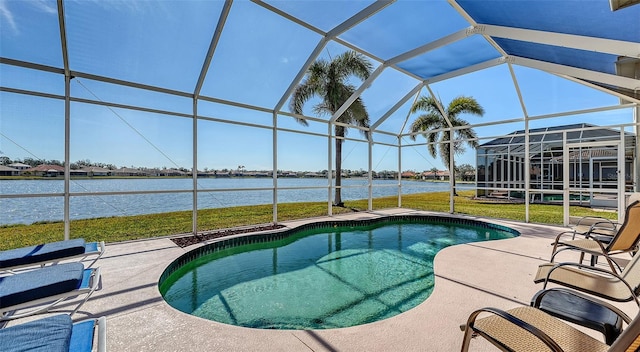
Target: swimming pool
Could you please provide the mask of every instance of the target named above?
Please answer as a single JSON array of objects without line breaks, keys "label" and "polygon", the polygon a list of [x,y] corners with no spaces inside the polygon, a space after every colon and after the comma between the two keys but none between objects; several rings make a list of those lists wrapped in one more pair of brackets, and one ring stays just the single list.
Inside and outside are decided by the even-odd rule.
[{"label": "swimming pool", "polygon": [[472,220],[432,216],[393,216],[363,221],[336,221],[316,223],[285,231],[227,239],[198,248],[180,257],[167,268],[161,277],[159,284],[161,294],[171,306],[183,312],[223,323],[247,327],[269,329],[321,329],[354,326],[388,318],[408,310],[423,302],[431,294],[434,285],[433,260],[438,251],[450,245],[515,237],[519,232],[503,226]]}]

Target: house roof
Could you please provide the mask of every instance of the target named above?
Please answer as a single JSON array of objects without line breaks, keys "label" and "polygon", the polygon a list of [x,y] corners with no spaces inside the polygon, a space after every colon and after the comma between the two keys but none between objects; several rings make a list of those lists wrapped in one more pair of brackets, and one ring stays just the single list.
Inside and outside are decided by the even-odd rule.
[{"label": "house roof", "polygon": [[[567,131],[567,140],[570,141],[592,142],[605,140],[620,140],[620,131],[585,123],[575,124],[529,129],[530,152],[535,153],[540,152],[543,144],[561,145],[563,138],[563,131]],[[494,139],[486,143],[480,145],[479,148],[486,149],[490,149],[496,153],[503,153],[509,151],[513,153],[524,153],[524,147],[525,139],[524,130],[519,130],[510,133],[504,137]],[[627,148],[635,146],[635,138],[625,138],[625,143]],[[624,132],[627,137],[635,136],[632,133]]]},{"label": "house roof", "polygon": [[13,167],[30,167],[32,166],[27,164],[21,163],[11,163],[13,164],[9,164],[8,166]]},{"label": "house roof", "polygon": [[112,171],[112,170],[100,167],[93,166],[90,166],[86,167],[82,167],[82,170],[89,172],[98,173],[107,173]]},{"label": "house roof", "polygon": [[8,166],[2,165],[0,165],[0,171],[13,171],[18,172],[21,170],[13,168]]},{"label": "house roof", "polygon": [[54,165],[42,164],[37,166],[26,170],[24,171],[26,171],[48,172],[53,171],[60,172],[64,172],[64,167],[58,165]]}]

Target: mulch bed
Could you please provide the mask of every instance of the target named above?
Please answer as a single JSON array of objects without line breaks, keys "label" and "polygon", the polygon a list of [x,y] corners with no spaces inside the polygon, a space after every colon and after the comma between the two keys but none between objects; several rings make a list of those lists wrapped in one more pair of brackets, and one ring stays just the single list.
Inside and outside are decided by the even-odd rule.
[{"label": "mulch bed", "polygon": [[473,199],[479,203],[482,204],[522,204],[526,201],[524,199],[512,198],[502,198],[480,197],[474,197]]},{"label": "mulch bed", "polygon": [[213,231],[203,232],[196,235],[192,235],[181,237],[171,239],[175,244],[182,248],[195,244],[214,239],[227,236],[246,233],[263,231],[274,230],[279,229],[285,227],[284,225],[276,224],[266,225],[247,228],[236,228]]}]

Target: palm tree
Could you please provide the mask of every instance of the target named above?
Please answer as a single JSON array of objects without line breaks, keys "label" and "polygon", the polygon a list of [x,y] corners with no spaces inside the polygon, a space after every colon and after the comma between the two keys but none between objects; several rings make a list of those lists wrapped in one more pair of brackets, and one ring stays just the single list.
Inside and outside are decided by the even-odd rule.
[{"label": "palm tree", "polygon": [[[459,154],[463,153],[465,149],[460,139],[464,139],[469,146],[475,149],[478,145],[476,132],[469,128],[454,130],[454,135],[453,152],[449,142],[452,138],[447,118],[453,127],[467,126],[468,122],[459,117],[460,114],[466,113],[478,116],[483,116],[484,110],[476,100],[472,97],[460,96],[453,99],[446,108],[441,101],[432,97],[422,96],[414,104],[411,109],[411,113],[415,113],[422,110],[426,113],[417,117],[411,125],[410,130],[411,133],[416,133],[420,132],[428,141],[428,149],[430,154],[433,158],[437,158],[437,151],[439,150],[440,156],[444,164],[447,168],[454,183],[454,194],[456,194],[455,185],[455,164],[450,166],[450,153]],[[410,139],[415,140],[417,135],[413,134]],[[444,109],[444,113],[440,110],[439,105]]]},{"label": "palm tree", "polygon": [[[332,59],[330,62],[320,58],[310,66],[302,83],[297,86],[290,101],[290,111],[301,116],[305,102],[314,97],[319,97],[322,101],[314,106],[313,110],[315,114],[332,116],[356,90],[355,86],[349,84],[348,79],[354,76],[364,81],[371,75],[372,65],[363,55],[353,51],[348,51]],[[341,116],[337,117],[337,122],[369,128],[369,117],[364,104],[359,96]],[[334,205],[343,206],[341,198],[341,187],[342,148],[343,138],[346,133],[346,127],[339,125],[335,125],[335,158],[336,162],[335,191]],[[302,125],[308,125],[307,121],[303,118],[295,118]],[[366,136],[367,132],[361,130]]]}]

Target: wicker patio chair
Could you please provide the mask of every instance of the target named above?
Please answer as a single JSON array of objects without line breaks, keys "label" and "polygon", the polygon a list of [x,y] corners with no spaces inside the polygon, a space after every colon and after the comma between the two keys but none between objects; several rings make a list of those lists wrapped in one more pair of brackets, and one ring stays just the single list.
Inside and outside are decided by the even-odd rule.
[{"label": "wicker patio chair", "polygon": [[611,346],[592,337],[570,325],[536,308],[523,306],[505,311],[494,308],[483,308],[475,311],[470,315],[466,324],[461,352],[469,351],[472,336],[481,336],[503,351],[531,352],[548,351],[581,352],[609,352],[638,351],[640,344],[640,315],[636,316]]},{"label": "wicker patio chair", "polygon": [[547,263],[539,265],[538,270],[534,279],[535,284],[543,282],[545,290],[549,282],[550,282],[574,289],[607,299],[620,302],[625,302],[634,300],[639,307],[640,303],[637,296],[640,286],[640,256],[636,254],[621,272],[611,271],[601,268],[579,263]]},{"label": "wicker patio chair", "polygon": [[[591,254],[593,259],[591,265],[595,265],[595,258],[600,255],[605,257],[612,271],[620,270],[620,266],[610,257],[613,255],[628,252],[635,253],[638,247],[638,243],[640,239],[640,193],[634,193],[629,199],[624,222],[613,231],[611,227],[611,223],[604,221],[596,222],[583,234],[585,237],[581,239],[575,239],[575,232],[569,231],[561,233],[557,236],[553,244],[553,248],[550,262],[554,262],[556,255],[561,252],[567,250],[576,250],[581,252],[579,262],[582,262],[585,254]],[[566,240],[567,236],[571,236],[571,240]]]}]

